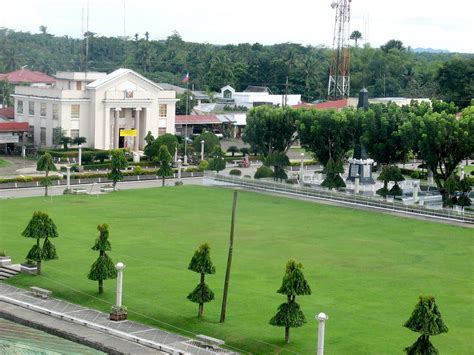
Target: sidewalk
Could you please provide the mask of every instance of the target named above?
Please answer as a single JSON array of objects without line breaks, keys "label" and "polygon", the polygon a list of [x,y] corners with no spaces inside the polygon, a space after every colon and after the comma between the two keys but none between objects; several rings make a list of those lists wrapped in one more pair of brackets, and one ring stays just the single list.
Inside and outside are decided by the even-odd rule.
[{"label": "sidewalk", "polygon": [[45,299],[35,297],[28,291],[0,282],[0,316],[11,320],[43,330],[109,353],[135,354],[139,353],[174,354],[190,354],[209,355],[219,353],[231,353],[221,349],[212,350],[198,347],[197,342],[189,338],[128,320],[117,322],[108,320],[108,314],[53,298]]}]

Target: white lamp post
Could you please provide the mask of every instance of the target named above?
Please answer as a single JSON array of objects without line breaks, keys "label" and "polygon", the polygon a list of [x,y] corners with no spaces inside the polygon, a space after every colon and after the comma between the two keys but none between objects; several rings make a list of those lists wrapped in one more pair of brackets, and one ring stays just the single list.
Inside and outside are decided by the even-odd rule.
[{"label": "white lamp post", "polygon": [[319,323],[318,332],[318,340],[317,351],[317,355],[323,355],[324,353],[324,339],[325,325],[325,321],[328,320],[328,316],[324,313],[319,313],[315,318],[317,319]]},{"label": "white lamp post", "polygon": [[78,146],[78,165],[81,166],[82,164],[82,146],[80,143]]},{"label": "white lamp post", "polygon": [[66,166],[67,174],[67,189],[69,192],[70,188],[70,172],[71,168],[70,166]]},{"label": "white lamp post", "polygon": [[174,161],[177,162],[178,160],[178,147],[175,148],[174,157]]},{"label": "white lamp post", "polygon": [[180,158],[177,162],[178,166],[178,182],[181,182],[181,166],[182,162]]},{"label": "white lamp post", "polygon": [[121,308],[122,304],[122,294],[123,274],[123,270],[125,266],[122,262],[118,262],[115,266],[115,267],[117,271],[117,287],[116,302],[116,306]]},{"label": "white lamp post", "polygon": [[354,192],[355,194],[359,194],[360,188],[360,175],[358,174],[356,174],[355,179],[355,188]]},{"label": "white lamp post", "polygon": [[460,179],[463,180],[465,176],[465,170],[464,166],[461,166]]},{"label": "white lamp post", "polygon": [[204,160],[204,147],[205,141],[203,140],[201,140],[201,160]]}]

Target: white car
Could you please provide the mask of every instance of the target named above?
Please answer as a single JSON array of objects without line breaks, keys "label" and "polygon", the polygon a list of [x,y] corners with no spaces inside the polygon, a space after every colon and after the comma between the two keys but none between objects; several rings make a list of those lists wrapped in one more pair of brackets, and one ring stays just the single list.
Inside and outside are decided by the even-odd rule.
[{"label": "white car", "polygon": [[223,134],[218,130],[216,129],[212,131],[219,139],[223,139],[224,138]]}]

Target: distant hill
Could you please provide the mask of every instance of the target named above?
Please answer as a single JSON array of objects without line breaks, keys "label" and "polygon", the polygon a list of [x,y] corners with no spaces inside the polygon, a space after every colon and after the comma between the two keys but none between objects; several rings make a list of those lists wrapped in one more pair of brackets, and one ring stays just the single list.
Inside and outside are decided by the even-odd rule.
[{"label": "distant hill", "polygon": [[431,53],[450,53],[450,51],[445,49],[441,49],[425,48],[416,48],[412,50],[418,53],[422,52]]}]

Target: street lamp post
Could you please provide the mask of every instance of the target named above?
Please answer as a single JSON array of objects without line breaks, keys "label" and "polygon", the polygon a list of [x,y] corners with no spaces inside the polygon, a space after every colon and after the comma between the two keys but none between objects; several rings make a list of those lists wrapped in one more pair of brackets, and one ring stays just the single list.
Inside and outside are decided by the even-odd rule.
[{"label": "street lamp post", "polygon": [[323,355],[324,353],[324,341],[325,325],[325,321],[329,320],[328,319],[328,316],[324,313],[319,313],[315,318],[317,319],[319,323],[318,332],[318,340],[317,351],[317,355]]},{"label": "street lamp post", "polygon": [[182,162],[180,158],[177,162],[178,166],[178,183],[181,183],[181,171],[182,165],[181,167]]},{"label": "street lamp post", "polygon": [[116,300],[116,304],[112,307],[112,311],[110,314],[110,319],[116,321],[127,320],[127,309],[122,304],[122,298],[123,276],[123,271],[126,265],[119,261],[115,266],[117,273],[117,281]]},{"label": "street lamp post", "polygon": [[355,188],[354,192],[355,194],[359,194],[360,188],[360,175],[358,174],[356,174],[355,179]]},{"label": "street lamp post", "polygon": [[67,174],[67,189],[69,193],[70,187],[70,172],[71,168],[70,166],[66,166]]},{"label": "street lamp post", "polygon": [[81,166],[82,164],[82,146],[80,143],[78,146],[78,165]]},{"label": "street lamp post", "polygon": [[301,183],[303,183],[303,179],[304,165],[304,153],[301,153],[300,168],[300,179]]},{"label": "street lamp post", "polygon": [[205,141],[203,140],[201,140],[201,160],[204,160],[204,147]]}]

